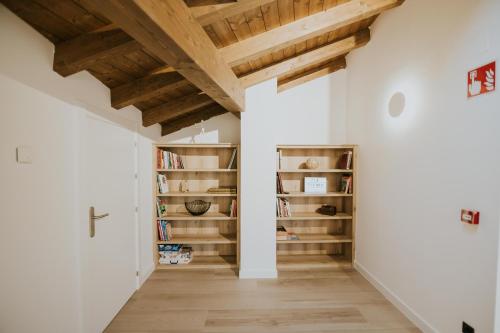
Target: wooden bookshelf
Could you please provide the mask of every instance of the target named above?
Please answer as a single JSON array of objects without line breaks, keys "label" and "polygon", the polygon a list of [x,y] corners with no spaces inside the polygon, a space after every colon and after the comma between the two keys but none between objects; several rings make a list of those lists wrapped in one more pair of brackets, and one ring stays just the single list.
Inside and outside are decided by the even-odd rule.
[{"label": "wooden bookshelf", "polygon": [[[153,150],[154,211],[153,224],[153,236],[155,240],[153,250],[157,269],[203,269],[236,268],[239,264],[239,218],[230,216],[229,208],[232,200],[237,199],[238,211],[240,206],[238,191],[239,181],[239,145],[229,144],[156,144]],[[173,265],[159,264],[158,244],[181,244],[193,248],[193,260],[188,264],[177,264]],[[184,168],[172,169],[158,167],[157,150],[165,150],[181,156]],[[208,212],[200,216],[193,216],[185,208],[185,202],[200,199],[211,202],[211,206]],[[164,220],[169,222],[172,228],[172,238],[165,241],[160,240],[157,228],[157,220]],[[160,174],[166,176],[169,191],[165,193],[160,192],[156,177]],[[211,193],[208,188],[228,187],[235,188],[237,192]],[[156,205],[157,200],[166,205],[166,214],[162,217],[158,217]],[[227,168],[232,155],[236,148],[236,158],[231,169]],[[187,187],[188,191],[183,191]]]},{"label": "wooden bookshelf", "polygon": [[[314,146],[302,145],[280,145],[276,147],[277,157],[277,170],[282,181],[284,193],[276,193],[277,200],[284,199],[288,201],[291,212],[290,216],[277,216],[276,221],[277,225],[284,226],[288,232],[293,232],[299,239],[277,240],[277,269],[345,268],[352,267],[355,254],[356,192],[357,180],[356,176],[357,154],[357,145],[318,145]],[[306,193],[304,189],[304,177],[326,177],[327,184],[326,193]],[[317,209],[326,204],[337,207],[337,214],[333,216],[318,213]],[[352,152],[351,166],[347,169],[339,166],[340,158],[346,152]],[[352,190],[347,193],[341,191],[341,181],[343,176],[352,178]],[[317,169],[308,169],[306,163],[309,158],[314,159],[318,164]]]}]

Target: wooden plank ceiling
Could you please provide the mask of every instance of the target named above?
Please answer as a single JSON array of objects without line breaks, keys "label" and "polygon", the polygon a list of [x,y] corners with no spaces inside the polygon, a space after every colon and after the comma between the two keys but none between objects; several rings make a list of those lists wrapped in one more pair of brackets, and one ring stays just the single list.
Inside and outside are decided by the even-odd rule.
[{"label": "wooden plank ceiling", "polygon": [[370,39],[369,27],[381,13],[401,4],[403,0],[169,0],[0,0],[4,5],[55,44],[54,70],[64,76],[86,70],[111,89],[111,105],[118,109],[132,104],[143,112],[143,124],[147,126],[158,123],[162,125],[162,136],[207,119],[228,112],[238,113],[243,110],[243,89],[274,77],[278,77],[278,90],[282,91],[346,67],[345,57],[349,52],[366,44]]}]

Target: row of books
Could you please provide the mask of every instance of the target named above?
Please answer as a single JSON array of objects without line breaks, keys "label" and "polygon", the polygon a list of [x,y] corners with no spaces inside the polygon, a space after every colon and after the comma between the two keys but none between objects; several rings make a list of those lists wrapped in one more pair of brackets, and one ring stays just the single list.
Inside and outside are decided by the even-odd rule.
[{"label": "row of books", "polygon": [[159,193],[162,194],[169,192],[169,188],[167,180],[166,175],[162,174],[157,174],[157,178],[158,188]]},{"label": "row of books", "polygon": [[291,217],[291,209],[289,200],[282,198],[278,198],[277,203],[277,216],[280,217]]},{"label": "row of books", "polygon": [[158,149],[157,152],[157,168],[160,169],[184,169],[183,161],[181,156],[175,153],[169,151]]},{"label": "row of books", "polygon": [[351,169],[352,164],[352,160],[353,152],[351,151],[345,151],[341,156],[338,163],[338,168],[341,169]]},{"label": "row of books", "polygon": [[347,194],[352,194],[352,187],[353,189],[352,180],[352,175],[344,175],[341,177],[340,192]]},{"label": "row of books", "polygon": [[282,194],[287,193],[284,191],[282,178],[280,173],[277,173],[277,177],[276,181],[277,191],[278,194]]},{"label": "row of books", "polygon": [[187,247],[181,244],[158,244],[159,258],[159,264],[187,264],[191,262],[193,257],[193,252],[191,247]]},{"label": "row of books", "polygon": [[230,214],[229,216],[232,217],[237,217],[238,212],[237,205],[237,200],[235,199],[234,198],[231,202],[229,210]]},{"label": "row of books", "polygon": [[277,226],[276,233],[276,239],[277,241],[288,240],[297,240],[300,238],[293,232],[287,231],[285,227],[283,226]]},{"label": "row of books", "polygon": [[158,220],[157,223],[158,235],[158,239],[161,241],[171,241],[173,237],[172,232],[172,226],[170,222],[165,220]]}]

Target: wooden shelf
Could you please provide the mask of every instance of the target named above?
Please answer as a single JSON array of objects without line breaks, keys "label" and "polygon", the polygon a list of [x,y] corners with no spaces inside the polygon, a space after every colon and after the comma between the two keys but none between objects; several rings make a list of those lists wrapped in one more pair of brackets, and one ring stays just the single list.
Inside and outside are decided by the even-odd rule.
[{"label": "wooden shelf", "polygon": [[277,149],[284,150],[302,150],[321,149],[330,150],[335,149],[344,150],[351,149],[351,150],[357,147],[357,145],[277,145]]},{"label": "wooden shelf", "polygon": [[209,172],[216,173],[236,173],[238,169],[211,169],[201,168],[198,168],[194,169],[158,169],[155,171],[160,172],[165,172],[194,173],[198,172],[211,173]]},{"label": "wooden shelf", "polygon": [[206,213],[200,216],[194,216],[186,212],[182,212],[178,213],[171,213],[166,216],[161,218],[157,218],[157,219],[174,221],[175,220],[197,221],[212,220],[236,220],[238,217],[229,217],[229,213],[225,213],[213,212]]},{"label": "wooden shelf", "polygon": [[279,173],[353,173],[353,169],[280,169],[276,171]]},{"label": "wooden shelf", "polygon": [[157,241],[157,244],[184,244],[188,245],[193,244],[236,244],[237,240],[236,235],[231,234],[229,235],[220,234],[214,235],[205,235],[199,234],[201,235],[174,235],[172,240],[168,241]]},{"label": "wooden shelf", "polygon": [[169,192],[167,193],[157,193],[156,197],[237,197],[237,193],[220,193],[198,192]]},{"label": "wooden shelf", "polygon": [[155,267],[158,269],[163,269],[167,270],[170,269],[174,270],[181,269],[214,269],[233,268],[237,268],[236,256],[196,256],[196,253],[192,260],[189,264],[175,264],[173,265],[159,264]]},{"label": "wooden shelf", "polygon": [[351,243],[353,239],[349,236],[342,235],[320,234],[297,234],[299,239],[295,240],[277,240],[277,244],[294,244],[294,243],[298,244],[302,243],[313,244],[340,243]]},{"label": "wooden shelf", "polygon": [[277,255],[277,269],[303,269],[326,268],[352,268],[352,264],[351,259],[343,256],[331,255]]},{"label": "wooden shelf", "polygon": [[314,193],[296,192],[290,192],[292,193],[277,194],[278,199],[279,198],[283,198],[302,197],[351,197],[354,195],[351,193],[349,194],[341,192],[330,192],[318,194]]},{"label": "wooden shelf", "polygon": [[219,144],[157,144],[156,147],[161,148],[186,148],[190,149],[197,148],[195,149],[202,148],[214,148],[223,149],[232,148],[236,148],[239,146],[236,144],[226,143],[223,143]]},{"label": "wooden shelf", "polygon": [[279,221],[283,221],[304,220],[337,220],[352,219],[352,216],[348,214],[344,213],[337,213],[337,214],[333,216],[325,215],[314,212],[293,212],[291,217],[277,217],[278,222]]}]

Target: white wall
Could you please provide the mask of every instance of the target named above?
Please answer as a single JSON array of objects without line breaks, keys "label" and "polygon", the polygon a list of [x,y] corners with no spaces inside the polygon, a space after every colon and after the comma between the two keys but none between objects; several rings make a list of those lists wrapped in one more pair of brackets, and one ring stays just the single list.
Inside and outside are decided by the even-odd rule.
[{"label": "white wall", "polygon": [[[357,243],[357,266],[381,288],[425,330],[447,333],[460,332],[463,319],[474,327],[477,332],[493,332],[499,215],[500,173],[500,96],[497,92],[467,100],[466,95],[467,71],[500,57],[500,2],[492,0],[475,1],[463,0],[420,0],[405,2],[402,6],[383,15],[374,23],[371,43],[348,57],[348,142],[360,144]],[[406,109],[400,117],[394,118],[388,114],[388,100],[399,91],[406,96]],[[481,222],[477,228],[460,224],[460,208],[478,209],[481,213]]]},{"label": "white wall", "polygon": [[276,80],[270,80],[246,90],[246,109],[241,118],[241,199],[243,203],[241,209],[241,255],[240,278],[271,278],[276,276],[276,244],[275,240],[276,192],[275,178],[276,174],[276,144],[345,144],[345,71],[340,71],[278,94],[276,90]]},{"label": "white wall", "polygon": [[[157,125],[146,129],[141,126],[141,112],[132,106],[119,111],[110,107],[109,89],[85,71],[66,78],[60,76],[52,70],[54,45],[0,4],[0,42],[3,46],[0,51],[0,94],[2,101],[0,112],[0,124],[2,179],[0,190],[1,200],[0,249],[3,274],[0,278],[0,332],[78,332],[78,274],[78,254],[74,247],[78,245],[72,232],[77,222],[75,215],[78,189],[74,183],[75,161],[72,156],[77,156],[75,116],[83,109],[120,125],[138,134],[139,211],[140,281],[144,281],[153,268],[151,219],[152,215],[152,149],[152,144],[159,137],[160,129]],[[36,157],[34,165],[15,165],[15,147],[22,144],[32,146]]]}]

